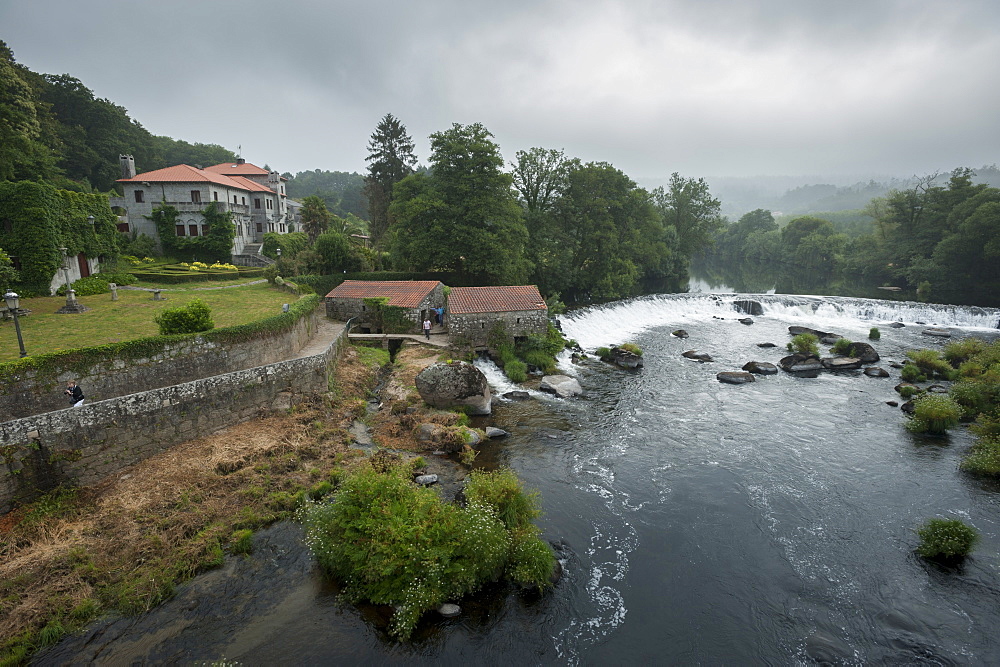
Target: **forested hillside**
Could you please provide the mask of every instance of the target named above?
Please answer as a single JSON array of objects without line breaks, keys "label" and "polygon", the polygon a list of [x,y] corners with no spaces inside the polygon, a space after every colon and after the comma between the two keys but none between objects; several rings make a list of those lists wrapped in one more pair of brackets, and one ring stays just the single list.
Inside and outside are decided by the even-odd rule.
[{"label": "forested hillside", "polygon": [[100,99],[78,79],[67,74],[56,75],[35,73],[15,61],[13,52],[0,40],[0,117],[4,122],[0,123],[0,180],[44,180],[65,189],[81,191],[109,191],[120,176],[119,154],[133,154],[138,170],[147,171],[181,163],[205,166],[235,159],[233,152],[218,145],[191,143],[151,134],[121,106],[106,99]]}]

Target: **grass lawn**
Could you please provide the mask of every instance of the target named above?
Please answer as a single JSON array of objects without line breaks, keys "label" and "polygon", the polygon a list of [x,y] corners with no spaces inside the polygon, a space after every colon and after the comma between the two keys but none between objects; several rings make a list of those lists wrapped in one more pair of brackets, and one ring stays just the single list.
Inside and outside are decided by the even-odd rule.
[{"label": "grass lawn", "polygon": [[[40,297],[21,300],[22,307],[32,311],[30,315],[19,318],[26,351],[31,355],[92,346],[156,335],[160,332],[152,318],[163,309],[186,304],[198,297],[211,308],[213,320],[217,328],[252,322],[280,313],[283,303],[293,303],[298,297],[264,283],[250,286],[215,290],[197,290],[187,286],[177,286],[180,291],[164,291],[165,301],[153,301],[150,292],[119,289],[119,301],[112,303],[110,294],[78,297],[78,301],[91,310],[81,314],[55,314],[65,303],[65,297]],[[0,361],[18,359],[19,352],[13,320],[0,322]],[[199,283],[203,287],[227,283]]]}]

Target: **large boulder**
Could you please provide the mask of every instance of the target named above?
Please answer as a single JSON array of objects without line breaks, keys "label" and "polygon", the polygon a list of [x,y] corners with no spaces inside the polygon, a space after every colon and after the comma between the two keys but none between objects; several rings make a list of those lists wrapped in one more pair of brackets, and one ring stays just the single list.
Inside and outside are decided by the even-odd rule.
[{"label": "large boulder", "polygon": [[717,373],[717,380],[723,383],[734,384],[742,384],[755,382],[755,377],[752,373],[743,371],[730,371]]},{"label": "large boulder", "polygon": [[742,367],[742,370],[755,374],[764,375],[777,374],[778,369],[773,363],[766,362],[750,361]]},{"label": "large boulder", "polygon": [[621,367],[631,369],[639,368],[644,366],[643,357],[628,350],[617,347],[612,347],[607,360]]},{"label": "large boulder", "polygon": [[468,414],[479,415],[487,415],[491,413],[491,392],[486,376],[472,364],[460,360],[444,363],[436,363],[426,368],[417,375],[415,382],[417,390],[426,403],[436,408],[449,408],[457,406],[467,406]]},{"label": "large boulder", "polygon": [[885,370],[879,367],[869,367],[864,370],[864,374],[869,377],[884,378],[890,377],[890,374]]},{"label": "large boulder", "polygon": [[755,300],[743,299],[734,301],[733,304],[734,309],[738,312],[754,316],[759,316],[763,315],[763,309],[761,304]]},{"label": "large boulder", "polygon": [[848,356],[860,359],[863,364],[875,363],[879,361],[880,357],[876,350],[868,343],[860,342],[852,342],[848,348],[847,353]]},{"label": "large boulder", "polygon": [[701,362],[712,362],[713,358],[707,353],[701,353],[695,350],[689,350],[682,353],[682,356],[688,359],[695,360]]},{"label": "large boulder", "polygon": [[752,318],[748,317],[746,318],[739,318],[738,322],[745,325],[752,325],[754,324],[754,320]]},{"label": "large boulder", "polygon": [[804,372],[821,370],[824,366],[817,355],[796,353],[782,358],[779,362],[780,367],[787,372]]},{"label": "large boulder", "polygon": [[862,362],[860,359],[850,357],[831,357],[829,358],[823,358],[821,362],[824,368],[831,370],[849,370],[861,368]]},{"label": "large boulder", "polygon": [[937,337],[950,338],[952,334],[949,329],[939,328],[932,328],[934,327],[925,329],[921,333],[925,335]]},{"label": "large boulder", "polygon": [[554,394],[561,398],[566,398],[578,395],[583,393],[582,388],[577,380],[571,377],[563,375],[551,375],[543,377],[539,388],[541,391]]}]

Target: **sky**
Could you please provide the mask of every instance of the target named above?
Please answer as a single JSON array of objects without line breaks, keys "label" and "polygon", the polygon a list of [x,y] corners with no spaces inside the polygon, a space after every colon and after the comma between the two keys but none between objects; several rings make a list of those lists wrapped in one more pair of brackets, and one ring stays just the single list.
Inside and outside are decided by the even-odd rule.
[{"label": "sky", "polygon": [[493,133],[506,159],[532,147],[556,148],[582,160],[610,162],[637,181],[664,180],[675,171],[686,177],[882,174],[903,177],[1000,162],[1000,3],[993,0],[684,0],[496,0],[348,1],[338,0],[87,0],[0,0],[0,37],[13,49],[16,60],[37,72],[74,75],[99,96],[119,104],[153,134],[238,149],[248,161],[293,173],[306,170],[365,171],[368,139],[386,112],[400,119],[414,139],[421,164],[429,160],[429,135],[457,124],[482,123]]}]

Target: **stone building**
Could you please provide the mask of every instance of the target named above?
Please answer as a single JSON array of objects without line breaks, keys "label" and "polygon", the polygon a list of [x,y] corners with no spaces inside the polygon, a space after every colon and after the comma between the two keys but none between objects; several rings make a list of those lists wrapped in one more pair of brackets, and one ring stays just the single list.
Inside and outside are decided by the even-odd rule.
[{"label": "stone building", "polygon": [[123,197],[111,197],[111,207],[119,210],[119,231],[143,233],[159,242],[159,234],[153,221],[148,219],[155,207],[165,204],[176,208],[180,214],[174,229],[177,236],[188,237],[205,235],[206,229],[201,211],[213,201],[222,212],[232,212],[236,230],[232,250],[233,255],[243,254],[245,245],[262,243],[265,232],[287,233],[288,229],[287,198],[283,179],[277,172],[265,170],[241,159],[233,163],[224,163],[203,169],[187,165],[179,165],[137,174],[132,156],[120,156],[123,177],[117,181],[123,189]]},{"label": "stone building", "polygon": [[448,299],[446,324],[452,340],[466,340],[475,347],[486,347],[491,327],[498,321],[504,322],[508,332],[515,338],[533,334],[546,334],[548,324],[547,307],[536,286],[515,286],[453,287]]},{"label": "stone building", "polygon": [[404,308],[406,318],[412,322],[414,332],[418,332],[424,319],[434,320],[432,309],[445,306],[444,285],[439,281],[368,281],[346,280],[327,294],[325,299],[327,316],[336,320],[346,321],[353,317],[358,318],[356,325],[363,331],[375,331],[379,325],[372,320],[370,310],[364,302],[364,298],[389,298],[388,305]]}]

